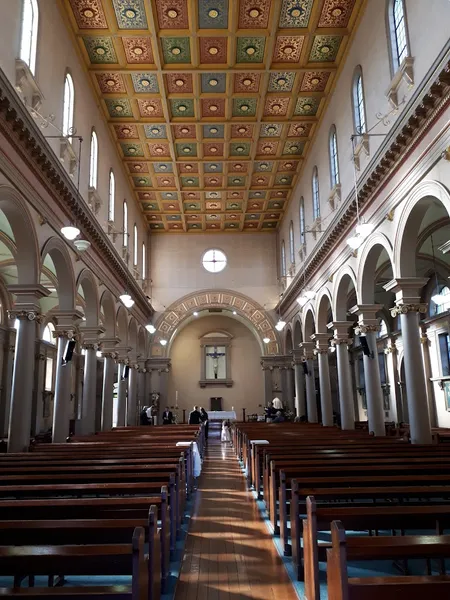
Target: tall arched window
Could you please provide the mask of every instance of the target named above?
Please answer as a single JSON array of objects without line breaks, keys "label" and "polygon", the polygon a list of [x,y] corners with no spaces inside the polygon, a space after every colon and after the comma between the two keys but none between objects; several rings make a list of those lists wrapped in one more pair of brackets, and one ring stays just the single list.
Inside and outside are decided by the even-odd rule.
[{"label": "tall arched window", "polygon": [[331,187],[333,188],[340,183],[339,174],[338,154],[337,141],[336,127],[333,125],[330,131],[329,142],[330,173],[331,181]]},{"label": "tall arched window", "polygon": [[366,133],[366,124],[365,103],[364,96],[363,79],[361,67],[358,67],[355,72],[353,83],[353,101],[354,121],[355,133],[362,134]]},{"label": "tall arched window", "polygon": [[138,265],[138,233],[137,226],[138,225],[134,224],[133,233],[133,263],[135,267]]},{"label": "tall arched window", "polygon": [[35,72],[38,28],[38,7],[37,0],[23,0],[22,24],[20,48],[20,59],[24,61],[29,67],[30,71],[34,76]]},{"label": "tall arched window", "polygon": [[55,333],[55,328],[53,323],[52,322],[48,322],[43,331],[42,339],[46,342],[55,345],[55,340],[53,336],[54,331]]},{"label": "tall arched window", "polygon": [[71,135],[73,131],[74,107],[74,89],[73,80],[70,74],[68,72],[65,77],[64,88],[63,113],[63,135],[71,139]]},{"label": "tall arched window", "polygon": [[405,13],[405,5],[404,0],[388,0],[388,20],[390,33],[392,60],[392,65],[394,73],[399,68],[405,58],[410,55],[409,49]]},{"label": "tall arched window", "polygon": [[144,242],[142,245],[142,277],[145,281],[147,273],[146,272],[146,246]]},{"label": "tall arched window", "polygon": [[312,187],[313,209],[313,219],[315,220],[320,217],[320,203],[319,188],[318,171],[316,166],[313,170],[312,183]]},{"label": "tall arched window", "polygon": [[124,247],[128,247],[128,210],[127,203],[125,200],[123,203],[123,245]]},{"label": "tall arched window", "polygon": [[282,277],[286,277],[286,261],[285,244],[284,239],[281,246],[281,275]]},{"label": "tall arched window", "polygon": [[306,231],[305,220],[305,215],[304,198],[302,197],[300,198],[299,207],[299,213],[300,235],[300,242],[301,246],[305,245],[305,235]]},{"label": "tall arched window", "polygon": [[108,221],[114,221],[115,211],[115,179],[113,171],[110,171],[109,182],[108,207]]},{"label": "tall arched window", "polygon": [[89,184],[90,188],[97,188],[98,170],[98,141],[97,136],[95,131],[93,130],[91,135],[90,158]]},{"label": "tall arched window", "polygon": [[291,220],[289,230],[289,242],[290,260],[291,264],[295,263],[295,258],[294,237],[294,230],[293,223]]}]

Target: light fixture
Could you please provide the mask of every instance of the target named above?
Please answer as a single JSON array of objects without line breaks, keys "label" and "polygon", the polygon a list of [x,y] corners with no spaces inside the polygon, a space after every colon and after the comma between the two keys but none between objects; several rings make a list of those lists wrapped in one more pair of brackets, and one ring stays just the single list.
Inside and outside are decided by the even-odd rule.
[{"label": "light fixture", "polygon": [[356,233],[360,235],[364,238],[365,238],[371,234],[375,227],[373,224],[362,222],[363,223],[359,223],[356,227]]},{"label": "light fixture", "polygon": [[372,224],[360,220],[358,191],[357,172],[355,161],[356,151],[355,145],[356,143],[355,137],[352,135],[353,159],[354,185],[357,216],[357,225],[355,229],[356,234],[347,239],[347,243],[353,250],[357,250],[371,233],[376,227]]},{"label": "light fixture", "polygon": [[128,293],[129,292],[125,292],[125,293],[119,296],[120,301],[128,308],[130,308],[134,305],[134,301]]},{"label": "light fixture", "polygon": [[363,237],[358,235],[354,235],[347,239],[347,245],[348,245],[354,250],[358,249],[362,244],[364,242],[364,238]]},{"label": "light fixture", "polygon": [[263,337],[263,341],[266,345],[267,344],[270,342],[270,338],[265,337],[264,339]]},{"label": "light fixture", "polygon": [[147,324],[146,327],[147,331],[151,334],[155,333],[156,329],[153,324]]},{"label": "light fixture", "polygon": [[70,241],[72,241],[80,234],[80,230],[77,227],[73,226],[66,226],[61,228],[61,232],[66,239]]},{"label": "light fixture", "polygon": [[297,303],[302,307],[307,303],[308,299],[303,295],[302,295],[297,298]]},{"label": "light fixture", "polygon": [[305,297],[309,300],[314,298],[316,294],[313,290],[305,290],[304,293]]},{"label": "light fixture", "polygon": [[163,339],[162,340],[161,338],[160,343],[162,346],[166,346],[167,344],[167,340]]},{"label": "light fixture", "polygon": [[88,240],[75,240],[74,243],[75,246],[79,252],[84,252],[90,248],[91,244]]},{"label": "light fixture", "polygon": [[237,315],[237,312],[235,311],[233,311],[233,315]]},{"label": "light fixture", "polygon": [[284,321],[280,318],[278,322],[276,323],[275,328],[278,329],[276,330],[281,332],[284,328],[286,326],[286,322]]},{"label": "light fixture", "polygon": [[432,234],[431,237],[432,252],[433,260],[433,266],[435,274],[435,278],[436,286],[437,293],[432,296],[431,300],[438,306],[445,304],[449,299],[448,295],[443,295],[439,289],[439,285],[435,255],[433,236]]},{"label": "light fixture", "polygon": [[193,316],[196,317],[198,316],[198,312],[194,311],[196,312],[193,312]]}]

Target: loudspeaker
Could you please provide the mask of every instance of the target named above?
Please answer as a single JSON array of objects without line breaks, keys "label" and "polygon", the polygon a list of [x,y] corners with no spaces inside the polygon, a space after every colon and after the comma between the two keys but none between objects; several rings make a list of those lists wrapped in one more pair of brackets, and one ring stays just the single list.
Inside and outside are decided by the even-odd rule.
[{"label": "loudspeaker", "polygon": [[363,354],[371,358],[373,358],[373,352],[370,350],[367,339],[365,336],[361,336],[359,337],[361,346],[363,351]]},{"label": "loudspeaker", "polygon": [[123,380],[124,380],[128,379],[129,373],[129,367],[127,364],[124,369],[123,376]]},{"label": "loudspeaker", "polygon": [[63,364],[66,364],[71,361],[76,344],[75,340],[72,339],[67,342],[63,357]]},{"label": "loudspeaker", "polygon": [[303,364],[302,365],[304,372],[305,375],[309,375],[307,362],[305,361],[301,363]]}]

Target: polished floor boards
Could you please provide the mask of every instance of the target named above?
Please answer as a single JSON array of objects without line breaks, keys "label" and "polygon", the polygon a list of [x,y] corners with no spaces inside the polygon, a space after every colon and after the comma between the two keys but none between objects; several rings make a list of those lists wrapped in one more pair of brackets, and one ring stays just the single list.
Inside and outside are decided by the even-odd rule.
[{"label": "polished floor boards", "polygon": [[210,436],[209,446],[204,462],[187,539],[180,576],[175,593],[175,600],[290,600],[298,599],[296,594],[267,529],[261,518],[253,496],[247,491],[245,481],[232,449],[220,444],[218,438]]}]

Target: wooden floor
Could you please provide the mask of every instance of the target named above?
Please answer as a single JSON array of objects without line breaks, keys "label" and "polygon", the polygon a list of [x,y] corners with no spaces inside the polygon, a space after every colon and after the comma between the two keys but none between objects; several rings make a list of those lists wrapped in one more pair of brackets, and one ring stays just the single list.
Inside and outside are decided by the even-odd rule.
[{"label": "wooden floor", "polygon": [[236,600],[240,599],[279,600],[295,600],[297,596],[265,524],[261,519],[254,499],[246,489],[246,484],[233,451],[220,442],[211,430],[209,444],[204,463],[185,549],[180,577],[176,589],[175,600]]}]

